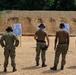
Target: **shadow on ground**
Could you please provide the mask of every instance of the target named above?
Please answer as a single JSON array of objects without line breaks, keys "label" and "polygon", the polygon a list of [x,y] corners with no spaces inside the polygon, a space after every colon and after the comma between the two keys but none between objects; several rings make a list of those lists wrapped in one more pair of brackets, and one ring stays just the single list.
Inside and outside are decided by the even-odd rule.
[{"label": "shadow on ground", "polygon": [[5,75],[9,73],[14,73],[10,71],[6,72],[0,71],[0,75]]},{"label": "shadow on ground", "polygon": [[41,72],[44,74],[53,73],[57,73],[61,71],[62,70],[53,71],[55,70],[49,70]]},{"label": "shadow on ground", "polygon": [[22,68],[22,70],[29,70],[38,69],[42,67],[33,66],[29,66],[31,67]]},{"label": "shadow on ground", "polygon": [[69,66],[71,67],[67,67],[67,69],[76,69],[76,66]]}]

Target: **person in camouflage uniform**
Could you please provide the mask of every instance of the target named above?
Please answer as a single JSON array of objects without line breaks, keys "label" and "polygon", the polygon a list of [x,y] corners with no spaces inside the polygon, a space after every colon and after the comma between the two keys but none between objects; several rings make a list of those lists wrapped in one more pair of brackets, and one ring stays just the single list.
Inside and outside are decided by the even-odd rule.
[{"label": "person in camouflage uniform", "polygon": [[15,57],[15,46],[16,48],[19,44],[19,41],[17,37],[12,33],[13,31],[12,27],[10,26],[8,27],[7,27],[6,31],[8,32],[4,34],[3,34],[0,41],[2,47],[4,47],[4,55],[5,59],[4,64],[4,72],[7,72],[8,59],[10,55],[11,60],[11,64],[13,68],[13,72],[16,71]]},{"label": "person in camouflage uniform", "polygon": [[[66,62],[65,60],[68,49],[69,43],[69,33],[63,28],[65,27],[63,22],[62,24],[61,22],[60,27],[60,29],[56,32],[55,43],[54,50],[56,51],[55,54],[54,67],[50,68],[52,70],[57,70],[57,66],[59,61],[59,57],[61,53],[62,55],[62,59],[61,66],[61,70],[65,69],[64,68],[64,66]],[[58,43],[58,44],[57,45],[57,43]]]},{"label": "person in camouflage uniform", "polygon": [[[45,63],[46,58],[45,60],[46,49],[48,48],[49,44],[49,39],[47,34],[44,30],[45,27],[44,24],[41,23],[39,26],[40,29],[37,31],[36,32],[34,38],[37,42],[36,51],[36,66],[40,65],[39,64],[39,60],[40,54],[41,52],[42,63],[42,67],[46,67],[47,65]],[[48,43],[46,46],[45,38],[47,39],[47,43]]]}]

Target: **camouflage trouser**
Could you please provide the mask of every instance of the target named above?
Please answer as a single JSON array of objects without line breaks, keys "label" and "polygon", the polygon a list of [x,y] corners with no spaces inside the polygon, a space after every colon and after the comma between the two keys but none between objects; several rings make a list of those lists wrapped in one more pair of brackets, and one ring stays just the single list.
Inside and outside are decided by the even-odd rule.
[{"label": "camouflage trouser", "polygon": [[37,41],[36,53],[36,62],[39,62],[40,56],[40,51],[41,53],[42,62],[45,62],[45,56],[46,50],[42,50],[41,48],[45,47],[46,43],[38,42]]},{"label": "camouflage trouser", "polygon": [[62,54],[62,58],[61,65],[65,65],[66,61],[65,60],[67,52],[67,44],[58,44],[57,47],[57,51],[56,49],[55,56],[54,65],[57,65],[59,61],[59,57],[61,53]]},{"label": "camouflage trouser", "polygon": [[14,46],[12,47],[8,48],[10,47],[5,47],[4,50],[4,55],[5,59],[4,63],[4,67],[7,67],[8,63],[9,55],[11,59],[11,63],[12,67],[15,67],[16,66],[15,61],[15,47]]}]

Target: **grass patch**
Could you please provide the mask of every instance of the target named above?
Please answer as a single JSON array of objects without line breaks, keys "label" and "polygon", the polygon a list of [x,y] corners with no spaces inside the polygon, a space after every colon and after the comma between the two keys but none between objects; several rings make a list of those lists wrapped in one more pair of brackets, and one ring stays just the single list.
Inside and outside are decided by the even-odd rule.
[{"label": "grass patch", "polygon": [[2,17],[3,12],[1,10],[0,12],[0,19],[1,21]]}]

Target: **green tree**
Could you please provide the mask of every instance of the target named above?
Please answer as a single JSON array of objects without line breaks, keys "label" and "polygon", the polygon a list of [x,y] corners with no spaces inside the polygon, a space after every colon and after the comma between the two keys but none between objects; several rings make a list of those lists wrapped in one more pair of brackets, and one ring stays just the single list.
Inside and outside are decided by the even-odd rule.
[{"label": "green tree", "polygon": [[43,9],[45,5],[45,0],[35,0],[37,1],[33,0],[20,0],[19,5],[20,3],[20,8],[23,9],[32,10],[36,10]]},{"label": "green tree", "polygon": [[60,0],[60,9],[65,10],[72,10],[74,6],[74,0]]},{"label": "green tree", "polygon": [[45,0],[45,4],[44,9],[49,10],[53,9],[54,1],[55,0]]},{"label": "green tree", "polygon": [[59,4],[59,0],[54,0],[53,10],[54,8],[55,10],[58,9],[59,5],[58,2]]},{"label": "green tree", "polygon": [[76,10],[76,0],[0,0],[0,10],[13,10],[11,9],[18,10]]},{"label": "green tree", "polygon": [[18,1],[20,0],[0,0],[0,6],[1,8],[0,9],[5,10],[7,10],[16,9],[17,4],[18,6]]}]

